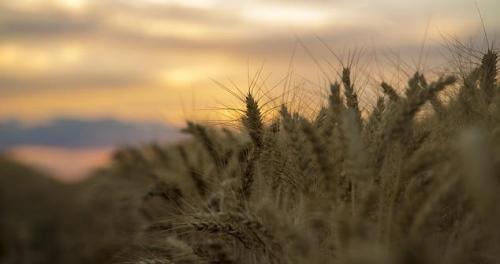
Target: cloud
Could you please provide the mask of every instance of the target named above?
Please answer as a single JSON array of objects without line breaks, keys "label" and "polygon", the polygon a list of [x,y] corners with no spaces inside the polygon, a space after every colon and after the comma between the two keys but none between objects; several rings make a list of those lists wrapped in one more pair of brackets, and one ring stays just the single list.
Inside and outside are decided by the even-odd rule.
[{"label": "cloud", "polygon": [[30,75],[0,73],[0,87],[5,88],[0,91],[0,95],[12,94],[13,90],[17,93],[22,92],[36,92],[40,90],[47,90],[49,91],[65,89],[102,89],[103,87],[106,89],[120,88],[143,84],[148,82],[149,75],[141,75],[136,72],[133,74],[127,74],[124,70],[123,72],[89,71],[85,69],[81,71],[74,70],[66,73],[62,72],[57,74],[44,74]]},{"label": "cloud", "polygon": [[141,123],[123,122],[111,119],[91,120],[67,119],[57,119],[47,124],[27,127],[15,121],[8,121],[0,123],[0,150],[4,150],[18,146],[29,145],[76,148],[114,147],[124,145],[132,145],[154,141],[174,141],[178,140],[182,137],[178,129],[174,127],[158,123]]},{"label": "cloud", "polygon": [[0,5],[0,33],[3,39],[18,37],[25,37],[38,38],[49,37],[51,38],[63,35],[75,35],[88,33],[97,30],[100,24],[100,18],[98,14],[93,14],[83,17],[59,10],[51,8],[44,8],[34,11],[28,12],[10,7]]},{"label": "cloud", "polygon": [[[38,116],[57,115],[57,111],[74,114],[75,110],[82,113],[95,112],[94,108],[85,110],[83,103],[67,103],[67,98],[83,96],[87,102],[92,98],[99,103],[88,103],[89,107],[102,106],[104,101],[119,104],[124,102],[116,97],[127,97],[127,113],[118,105],[107,104],[99,113],[111,117],[120,109],[120,117],[137,114],[139,107],[141,113],[152,112],[142,118],[150,120],[156,114],[151,105],[158,106],[167,96],[157,94],[145,95],[159,91],[168,95],[168,104],[175,104],[173,97],[191,92],[202,95],[205,107],[208,99],[221,95],[219,90],[210,90],[210,78],[224,80],[228,77],[235,79],[238,85],[245,86],[248,67],[254,66],[247,61],[266,62],[266,69],[277,75],[285,73],[297,39],[301,40],[321,59],[333,59],[329,51],[320,45],[315,37],[320,36],[334,50],[348,50],[359,46],[372,50],[382,47],[393,49],[403,57],[418,54],[429,21],[428,47],[434,51],[442,40],[441,33],[448,33],[466,38],[480,31],[480,21],[470,0],[419,1],[403,0],[310,1],[302,0],[291,1],[175,0],[80,0],[76,1],[58,0],[0,1],[0,93],[9,109],[0,109],[0,116],[23,119],[29,110]],[[496,0],[482,0],[480,4],[489,32],[500,33],[500,18],[496,15],[500,10],[500,2]],[[302,49],[294,61],[301,75],[315,79],[318,69]],[[25,103],[28,93],[31,109],[25,109]],[[171,110],[171,115],[180,113],[183,109]],[[59,105],[51,106],[52,101]]]}]

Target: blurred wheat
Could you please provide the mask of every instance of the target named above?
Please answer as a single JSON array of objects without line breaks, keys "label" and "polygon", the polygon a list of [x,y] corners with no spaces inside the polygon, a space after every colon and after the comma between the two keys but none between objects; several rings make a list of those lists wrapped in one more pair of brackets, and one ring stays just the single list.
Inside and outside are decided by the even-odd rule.
[{"label": "blurred wheat", "polygon": [[[286,104],[266,108],[265,97],[256,95],[252,90],[240,96],[242,105],[239,130],[221,129],[189,121],[183,132],[191,135],[190,139],[175,145],[153,144],[139,148],[124,148],[114,153],[112,165],[95,172],[97,176],[56,196],[46,204],[63,219],[72,211],[72,219],[57,224],[57,237],[50,237],[52,225],[45,220],[42,232],[25,235],[35,224],[18,221],[26,212],[13,203],[0,203],[0,213],[15,210],[15,214],[0,220],[0,260],[4,263],[43,263],[42,256],[51,254],[53,263],[108,263],[111,255],[114,263],[158,264],[169,263],[345,263],[430,264],[475,263],[487,264],[500,263],[500,89],[498,82],[498,55],[489,49],[475,67],[458,75],[444,75],[430,81],[420,71],[410,77],[405,87],[394,87],[382,81],[375,106],[366,113],[360,105],[357,92],[366,88],[356,86],[349,66],[340,70],[339,80],[331,84],[326,105],[312,118]],[[23,195],[11,188],[10,178],[2,178],[0,202]],[[440,95],[446,91],[453,95],[444,100]],[[77,187],[82,193],[69,197]]]},{"label": "blurred wheat", "polygon": [[[366,117],[361,112],[356,87],[351,81],[351,68],[343,68],[339,82],[332,84],[328,103],[315,118],[309,119],[283,105],[279,109],[274,120],[264,122],[260,101],[251,93],[246,94],[241,131],[221,130],[189,122],[186,132],[193,135],[192,139],[177,146],[128,149],[117,152],[114,164],[106,173],[136,179],[149,176],[147,196],[139,206],[145,220],[143,230],[131,244],[143,245],[140,250],[130,245],[121,261],[131,263],[472,263],[500,263],[500,175],[500,88],[497,82],[497,53],[489,49],[483,56],[480,65],[462,77],[444,76],[430,82],[420,73],[415,73],[405,87],[395,88],[384,82],[380,86],[385,97],[378,98],[376,105]],[[457,95],[443,102],[438,95],[444,90],[452,90]],[[434,111],[421,111],[424,107],[431,107]],[[404,96],[395,91],[402,89],[406,91]]]}]

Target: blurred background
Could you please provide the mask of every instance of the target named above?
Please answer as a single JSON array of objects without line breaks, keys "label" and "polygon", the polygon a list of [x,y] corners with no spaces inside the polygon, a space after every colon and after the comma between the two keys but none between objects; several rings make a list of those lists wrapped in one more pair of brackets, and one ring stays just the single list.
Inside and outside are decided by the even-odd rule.
[{"label": "blurred background", "polygon": [[[88,171],[106,163],[112,150],[118,146],[155,141],[175,141],[181,138],[179,131],[186,119],[217,121],[226,119],[227,115],[213,109],[234,98],[212,80],[246,89],[249,77],[263,67],[270,88],[292,72],[297,82],[311,87],[310,97],[319,94],[328,76],[336,74],[327,65],[339,63],[329,49],[340,53],[359,48],[381,73],[387,71],[389,64],[415,69],[433,70],[445,61],[443,42],[452,39],[481,39],[483,35],[481,20],[473,0],[355,0],[240,1],[228,0],[0,0],[0,150],[14,158],[48,171],[62,181],[73,182],[82,179]],[[481,10],[490,40],[496,40],[500,31],[500,0],[481,0],[476,3]]]}]

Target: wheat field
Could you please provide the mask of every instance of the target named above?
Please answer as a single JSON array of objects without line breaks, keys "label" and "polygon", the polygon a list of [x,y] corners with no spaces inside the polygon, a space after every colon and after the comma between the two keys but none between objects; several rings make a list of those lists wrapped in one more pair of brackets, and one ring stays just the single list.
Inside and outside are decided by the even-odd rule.
[{"label": "wheat field", "polygon": [[[497,51],[490,49],[483,53],[473,67],[430,80],[417,71],[403,87],[394,87],[385,82],[380,84],[381,95],[372,109],[363,112],[355,83],[349,66],[341,69],[338,80],[330,84],[327,102],[312,119],[282,103],[269,108],[268,100],[251,87],[244,93],[237,94],[241,101],[239,129],[219,128],[189,121],[184,131],[190,138],[182,143],[171,145],[152,144],[139,148],[124,148],[114,153],[112,164],[95,172],[95,177],[58,195],[72,198],[58,208],[80,213],[79,219],[66,219],[57,226],[59,236],[19,238],[22,233],[11,218],[4,219],[0,231],[0,259],[2,263],[125,263],[148,264],[187,263],[398,263],[404,264],[500,263],[500,88],[497,78]],[[54,241],[53,250],[37,250],[37,241]],[[52,258],[52,262],[43,262],[43,257]]]}]

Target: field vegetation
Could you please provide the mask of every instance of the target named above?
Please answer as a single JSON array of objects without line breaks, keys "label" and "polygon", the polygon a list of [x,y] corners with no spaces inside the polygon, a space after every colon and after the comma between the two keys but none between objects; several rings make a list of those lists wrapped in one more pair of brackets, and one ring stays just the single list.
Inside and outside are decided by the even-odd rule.
[{"label": "field vegetation", "polygon": [[[351,67],[341,67],[337,81],[332,81],[325,105],[312,117],[268,97],[258,84],[259,77],[243,92],[231,90],[242,101],[241,109],[233,109],[239,116],[239,129],[217,128],[200,123],[188,122],[184,132],[191,135],[190,139],[175,145],[152,144],[138,148],[122,148],[115,153],[112,164],[95,172],[95,177],[76,186],[56,187],[57,183],[45,183],[55,198],[38,207],[38,198],[30,199],[29,204],[19,205],[28,191],[13,192],[12,185],[29,186],[19,178],[5,178],[3,174],[26,174],[25,169],[2,160],[18,169],[6,170],[2,164],[1,190],[0,263],[126,263],[149,264],[186,263],[358,263],[411,264],[500,263],[500,88],[497,78],[498,55],[494,49],[488,49],[477,57],[469,56],[468,65],[434,78],[426,78],[422,72],[415,72],[401,88],[382,82],[378,88],[380,93],[372,110],[361,105],[358,91],[362,90],[354,80]],[[52,211],[60,213],[52,219],[34,219],[34,215],[53,215]],[[24,214],[34,223],[23,223]]]}]

